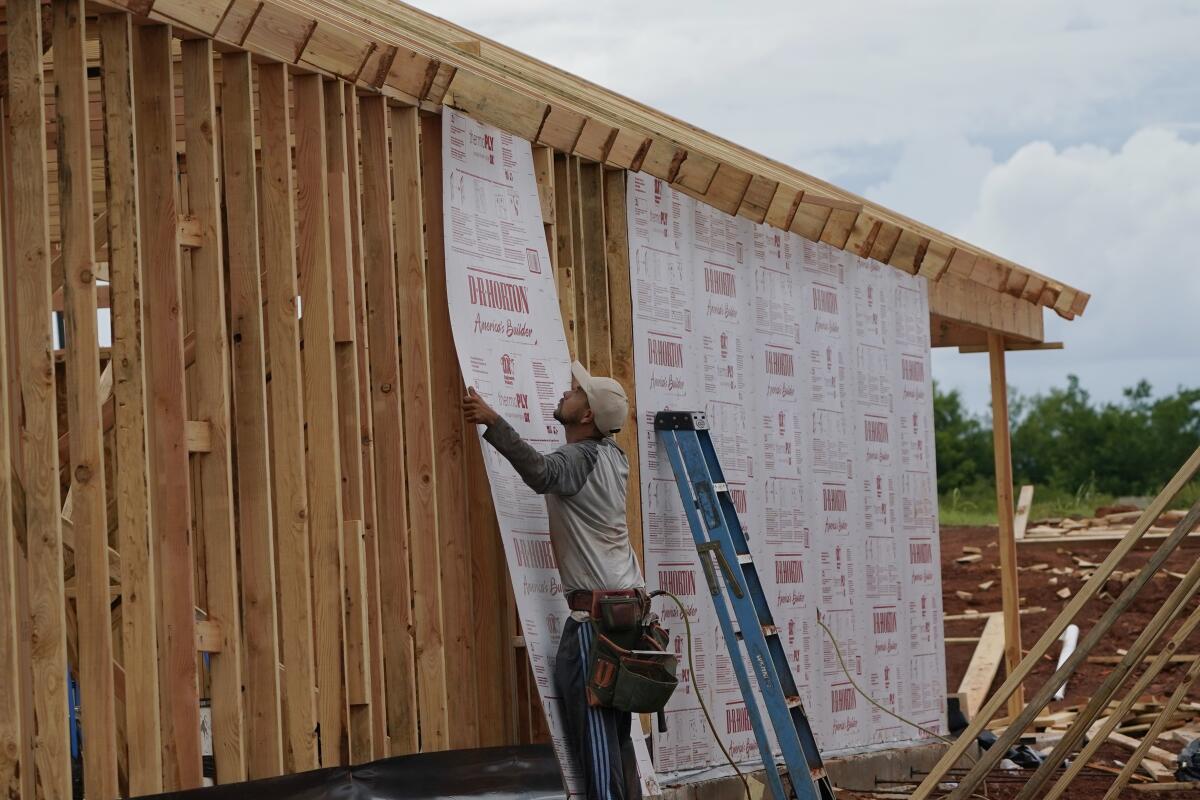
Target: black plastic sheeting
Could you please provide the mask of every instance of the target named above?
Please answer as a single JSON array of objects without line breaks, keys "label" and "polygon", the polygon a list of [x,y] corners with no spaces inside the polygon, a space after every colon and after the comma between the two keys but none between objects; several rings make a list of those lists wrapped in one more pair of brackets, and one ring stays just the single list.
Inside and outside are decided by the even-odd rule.
[{"label": "black plastic sheeting", "polygon": [[565,797],[559,766],[551,747],[534,745],[451,751],[395,757],[347,768],[335,767],[260,780],[150,796],[162,800],[285,800],[424,800],[428,798],[474,798],[490,800],[559,800]]}]

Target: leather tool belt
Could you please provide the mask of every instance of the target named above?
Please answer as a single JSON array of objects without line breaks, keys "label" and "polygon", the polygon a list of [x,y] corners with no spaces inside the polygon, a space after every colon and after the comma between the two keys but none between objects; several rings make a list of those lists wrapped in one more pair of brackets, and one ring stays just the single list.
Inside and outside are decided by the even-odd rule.
[{"label": "leather tool belt", "polygon": [[[642,589],[629,589],[625,590],[576,590],[567,595],[568,606],[573,611],[580,611],[589,613],[593,619],[599,620],[604,618],[603,609],[618,604],[638,608],[639,617],[647,613],[650,605],[648,594]],[[638,600],[637,604],[632,603],[633,600]]]}]

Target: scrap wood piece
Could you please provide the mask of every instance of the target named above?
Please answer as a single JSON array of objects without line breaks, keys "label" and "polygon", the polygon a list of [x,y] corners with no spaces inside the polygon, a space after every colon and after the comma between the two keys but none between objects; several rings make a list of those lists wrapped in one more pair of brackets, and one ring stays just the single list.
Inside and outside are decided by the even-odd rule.
[{"label": "scrap wood piece", "polygon": [[996,613],[990,615],[959,687],[958,691],[966,695],[965,709],[968,719],[975,718],[995,678],[1004,654],[1004,619],[1002,614]]},{"label": "scrap wood piece", "polygon": [[982,555],[977,553],[975,554],[970,554],[958,557],[954,560],[958,564],[964,565],[978,562],[982,560]]},{"label": "scrap wood piece", "polygon": [[[1162,748],[1152,745],[1147,750],[1140,765],[1157,778],[1166,767],[1175,768],[1177,760],[1176,756]],[[1142,744],[1141,740],[1121,733],[1111,732],[1107,738],[1108,742],[1119,746],[1135,753]],[[1158,768],[1148,767],[1148,762],[1154,763]],[[1170,770],[1166,770],[1169,775]]]},{"label": "scrap wood piece", "polygon": [[1189,791],[1200,791],[1200,782],[1191,781],[1187,782],[1171,781],[1173,782],[1140,783],[1129,787],[1134,791],[1142,793],[1155,793]]},{"label": "scrap wood piece", "polygon": [[[951,614],[943,616],[943,621],[958,621],[970,619],[981,619],[995,615],[1001,615],[1002,611],[981,611],[969,609],[961,614]],[[1043,613],[1047,610],[1045,607],[1035,606],[1037,607],[1022,608],[1018,610],[1020,615]]]},{"label": "scrap wood piece", "polygon": [[[1120,663],[1122,657],[1118,655],[1111,656],[1089,656],[1087,660],[1089,663],[1113,665]],[[1168,657],[1168,663],[1190,663],[1200,658],[1200,654],[1174,654]],[[1154,655],[1149,655],[1143,658],[1143,663],[1152,661],[1158,656]]]},{"label": "scrap wood piece", "polygon": [[[1121,770],[1114,766],[1097,762],[1089,762],[1086,766],[1088,768],[1116,776],[1121,774]],[[1132,779],[1138,782],[1138,785],[1155,786],[1160,786],[1165,784],[1153,783],[1151,778],[1143,775],[1133,775]]]},{"label": "scrap wood piece", "polygon": [[1020,490],[1014,522],[1014,535],[1015,539],[1020,540],[1024,538],[1026,533],[1032,502],[1034,487],[1031,485],[1023,485]]}]

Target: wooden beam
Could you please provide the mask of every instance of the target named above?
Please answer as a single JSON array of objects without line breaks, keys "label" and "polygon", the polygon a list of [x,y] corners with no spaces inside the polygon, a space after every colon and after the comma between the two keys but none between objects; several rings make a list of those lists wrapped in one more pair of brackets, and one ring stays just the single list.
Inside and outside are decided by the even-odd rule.
[{"label": "wooden beam", "polygon": [[[225,641],[225,637],[220,624],[212,620],[204,620],[195,622],[196,648],[198,652],[212,654],[222,652]],[[214,737],[214,749],[217,745],[219,740]]]},{"label": "wooden beam", "polygon": [[341,470],[334,334],[333,284],[329,238],[330,214],[323,82],[319,75],[295,75],[295,139],[298,210],[300,292],[303,308],[301,327],[304,344],[303,378],[309,520],[312,553],[318,721],[320,726],[322,767],[349,763],[349,746],[346,723],[344,623],[342,479]]},{"label": "wooden beam", "polygon": [[1034,489],[1033,485],[1023,485],[1020,490],[1014,521],[1014,539],[1019,540],[1024,539],[1032,504]]},{"label": "wooden beam", "polygon": [[458,69],[449,84],[444,100],[447,105],[465,111],[473,117],[511,132],[529,141],[536,141],[538,133],[549,109],[546,103],[523,93],[490,81],[466,69]]},{"label": "wooden beam", "polygon": [[[455,590],[443,594],[443,606],[447,688],[454,691],[457,705],[469,711],[450,720],[449,739],[451,748],[476,747],[479,740],[476,683],[472,675],[475,659],[473,603],[493,601],[474,598],[471,570],[472,557],[468,515],[463,499],[467,490],[464,471],[462,410],[463,379],[454,358],[439,358],[431,366],[431,392],[437,457],[435,461],[442,585]],[[453,342],[446,291],[443,215],[436,211],[442,208],[442,118],[425,116],[421,121],[422,184],[424,208],[434,210],[425,219],[429,319],[431,340]]]},{"label": "wooden beam", "polygon": [[135,162],[132,39],[131,19],[126,13],[100,15],[99,21],[106,171],[106,219],[112,299],[112,357],[116,464],[121,465],[114,473],[119,548],[122,555],[122,663],[127,680],[124,704],[129,791],[132,796],[162,792],[162,738],[158,665],[156,566],[152,551],[147,440],[145,363],[143,335],[142,273],[137,166]]},{"label": "wooden beam", "polygon": [[345,86],[347,162],[353,167],[348,171],[351,221],[351,279],[353,283],[354,314],[358,379],[359,459],[362,466],[362,522],[361,539],[364,556],[367,627],[370,663],[370,717],[372,732],[372,758],[382,758],[388,754],[386,694],[384,684],[382,616],[380,601],[379,557],[375,495],[374,444],[368,350],[368,332],[361,189],[359,104],[354,86]]},{"label": "wooden beam", "polygon": [[412,753],[419,749],[416,683],[410,590],[403,421],[401,407],[396,278],[388,144],[389,126],[384,97],[364,97],[359,100],[361,122],[362,202],[365,280],[370,289],[366,296],[373,428],[376,514],[384,663],[387,692],[387,716],[391,756]]},{"label": "wooden beam", "polygon": [[574,263],[575,310],[574,323],[576,351],[573,356],[586,366],[590,363],[590,338],[587,297],[588,285],[588,267],[582,207],[581,174],[581,162],[577,156],[568,160],[566,189],[567,211],[571,218],[572,252]]},{"label": "wooden beam", "polygon": [[422,752],[449,748],[449,704],[445,659],[437,486],[431,386],[435,352],[429,326],[428,287],[425,251],[422,180],[441,181],[440,174],[421,175],[420,124],[416,108],[392,108],[391,112],[391,159],[395,202],[393,210],[399,284],[405,287],[397,309],[403,364],[402,384],[410,522],[417,535],[411,538],[413,613]]},{"label": "wooden beam", "polygon": [[338,418],[338,446],[342,477],[343,561],[345,653],[349,738],[349,763],[361,763],[374,759],[374,729],[371,718],[371,663],[368,632],[366,555],[363,534],[363,477],[359,374],[353,273],[354,237],[358,235],[358,212],[357,175],[352,195],[350,173],[357,170],[357,151],[353,162],[349,161],[346,83],[327,79],[323,85],[328,182],[330,251]]},{"label": "wooden beam", "polygon": [[199,244],[191,251],[192,295],[197,312],[192,319],[196,338],[195,359],[191,373],[195,417],[207,427],[208,448],[196,457],[197,483],[200,494],[194,518],[204,549],[208,616],[222,634],[219,654],[210,658],[212,729],[218,783],[232,783],[247,780],[245,745],[240,609],[239,605],[237,543],[234,525],[230,399],[229,343],[226,331],[226,303],[223,230],[222,226],[212,41],[200,38],[181,43],[185,142],[188,170],[187,193],[190,211],[198,226]]},{"label": "wooden beam", "polygon": [[574,261],[575,221],[572,214],[570,197],[574,184],[571,178],[570,161],[569,156],[554,154],[554,185],[556,244],[555,248],[556,257],[555,270],[560,308],[570,355],[573,359],[578,352],[576,319],[577,314],[575,280],[576,274]]},{"label": "wooden beam", "polygon": [[612,357],[611,376],[625,388],[629,401],[629,413],[624,426],[616,439],[630,460],[627,497],[627,520],[630,539],[641,564],[645,563],[641,510],[639,442],[637,424],[637,401],[634,368],[633,318],[630,276],[628,226],[626,202],[626,172],[622,170],[607,170],[604,175],[604,203],[605,237]]},{"label": "wooden beam", "polygon": [[[1063,350],[1065,345],[1061,342],[1019,342],[1006,340],[1005,345],[1006,352],[1024,351]],[[988,348],[984,345],[959,345],[959,353],[981,353],[988,352]]]},{"label": "wooden beam", "polygon": [[[7,302],[0,301],[0,421],[0,466],[0,542],[0,797],[20,798],[29,782],[23,779],[24,773],[33,771],[32,756],[21,707],[32,700],[22,692],[20,649],[19,643],[26,635],[18,608],[18,561],[20,548],[11,510],[13,506],[14,471],[10,468],[15,456],[11,443],[9,391],[7,320],[10,310]],[[8,285],[4,248],[0,246],[0,286]],[[4,231],[4,222],[0,219],[0,231]]]},{"label": "wooden beam", "polygon": [[172,791],[199,787],[202,780],[194,625],[193,555],[189,532],[190,520],[189,468],[185,440],[184,334],[180,310],[182,306],[175,145],[175,115],[170,27],[163,25],[139,26],[134,42],[135,82],[134,88],[140,205],[139,209],[144,261],[154,266],[143,274],[147,340],[154,342],[146,358],[149,414],[151,501],[155,530],[154,545],[159,587],[160,698],[164,739],[164,789]]},{"label": "wooden beam", "polygon": [[47,795],[66,797],[71,791],[71,769],[67,726],[68,710],[64,679],[67,673],[64,588],[53,355],[48,324],[51,302],[44,99],[40,3],[35,0],[16,0],[7,6],[9,86],[8,104],[12,161],[11,196],[13,259],[9,268],[16,277],[15,305],[20,379],[25,425],[22,445],[26,530],[38,534],[27,537],[29,636],[32,643],[32,704],[37,726],[25,734],[33,737],[35,779]]},{"label": "wooden beam", "polygon": [[282,64],[259,64],[258,69],[261,151],[262,221],[262,255],[266,276],[269,352],[275,518],[278,539],[281,630],[283,646],[286,754],[290,772],[318,767],[312,613],[310,547],[303,424],[302,389],[298,320],[294,202],[287,68]]},{"label": "wooden beam", "polygon": [[584,260],[586,267],[583,285],[584,313],[587,319],[588,351],[588,368],[598,375],[610,375],[612,367],[612,358],[608,276],[606,262],[606,245],[604,199],[604,167],[598,164],[581,165],[579,176],[580,215],[583,240]]},{"label": "wooden beam", "polygon": [[987,696],[1004,656],[1005,650],[1005,619],[1003,614],[988,615],[986,624],[957,691],[966,695],[966,703],[965,710],[968,720],[974,719]]},{"label": "wooden beam", "polygon": [[[1008,674],[1013,674],[1022,659],[1019,613],[1019,591],[1013,513],[1011,450],[1008,416],[1007,387],[1004,357],[1004,338],[995,334],[989,334],[994,456],[999,533],[1000,570],[1004,623],[1005,663]],[[1008,699],[1009,716],[1015,718],[1024,707],[1023,689],[1018,688]]]},{"label": "wooden beam", "polygon": [[116,719],[112,666],[113,654],[109,588],[107,510],[100,406],[99,334],[97,321],[89,117],[83,0],[54,0],[54,56],[61,246],[64,283],[67,365],[66,407],[70,438],[71,489],[74,499],[72,522],[76,533],[75,570],[79,627],[79,662],[77,666],[82,698],[81,727],[88,746],[83,750],[84,789],[88,796],[107,800],[118,797]]},{"label": "wooden beam", "polygon": [[246,695],[246,737],[247,777],[254,780],[284,773],[280,685],[275,553],[267,408],[267,382],[260,259],[258,197],[256,167],[252,69],[249,53],[227,53],[222,56],[221,126],[226,210],[233,381],[236,448]]},{"label": "wooden beam", "polygon": [[[978,284],[949,272],[938,281],[929,283],[930,313],[943,318],[1004,335],[1006,340],[1013,338],[1020,341],[1039,342],[1043,340],[1042,309],[1035,304],[1007,294],[981,290]],[[979,342],[971,341],[958,343],[975,344]]]}]

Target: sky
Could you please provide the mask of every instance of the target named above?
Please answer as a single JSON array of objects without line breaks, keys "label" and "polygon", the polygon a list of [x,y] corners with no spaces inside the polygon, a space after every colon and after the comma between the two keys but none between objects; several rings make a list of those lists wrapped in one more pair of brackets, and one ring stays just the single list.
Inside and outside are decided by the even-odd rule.
[{"label": "sky", "polygon": [[[1158,395],[1200,385],[1200,97],[1200,4],[1191,0],[1071,1],[863,0],[854,3],[732,2],[727,0],[574,2],[566,0],[420,0],[414,4],[475,31],[1091,293],[1086,314],[1070,323],[1047,311],[1045,340],[1064,342],[1066,350],[1008,354],[1008,384],[1025,395],[1064,385],[1072,372],[1097,401],[1118,401],[1123,388],[1146,378]],[[933,375],[943,387],[959,388],[973,411],[985,412],[989,401],[987,356],[935,349]]]}]

